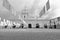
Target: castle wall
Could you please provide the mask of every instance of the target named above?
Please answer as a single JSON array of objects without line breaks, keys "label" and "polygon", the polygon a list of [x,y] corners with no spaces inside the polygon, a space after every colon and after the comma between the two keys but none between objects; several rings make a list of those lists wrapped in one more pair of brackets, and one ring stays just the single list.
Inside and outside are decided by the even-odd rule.
[{"label": "castle wall", "polygon": [[41,26],[39,27],[43,27],[45,26],[43,25],[48,23],[48,21],[40,20],[25,20],[28,24],[32,24],[32,27],[35,27],[37,23]]}]

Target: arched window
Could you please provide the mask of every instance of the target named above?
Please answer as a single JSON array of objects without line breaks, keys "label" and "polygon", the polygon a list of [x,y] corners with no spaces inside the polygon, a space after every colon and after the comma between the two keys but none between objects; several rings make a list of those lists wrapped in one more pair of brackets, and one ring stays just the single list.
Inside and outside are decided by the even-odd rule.
[{"label": "arched window", "polygon": [[37,28],[39,28],[39,24],[37,22],[36,27]]},{"label": "arched window", "polygon": [[24,28],[24,24],[21,24],[19,28]]},{"label": "arched window", "polygon": [[47,28],[47,24],[44,24],[44,28]]},{"label": "arched window", "polygon": [[5,25],[4,28],[7,28],[9,26]]},{"label": "arched window", "polygon": [[24,19],[26,17],[24,14]]},{"label": "arched window", "polygon": [[28,28],[32,28],[32,24],[28,24]]},{"label": "arched window", "polygon": [[16,25],[13,24],[12,28],[16,28]]}]

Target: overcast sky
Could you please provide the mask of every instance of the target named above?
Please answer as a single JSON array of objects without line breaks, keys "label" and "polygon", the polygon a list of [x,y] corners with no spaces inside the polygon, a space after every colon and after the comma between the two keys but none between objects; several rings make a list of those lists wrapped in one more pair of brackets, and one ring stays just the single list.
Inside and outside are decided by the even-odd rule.
[{"label": "overcast sky", "polygon": [[[31,6],[33,5],[34,1],[35,1],[36,6],[39,2],[41,7],[42,3],[45,3],[46,0],[37,0],[39,1],[36,0],[8,0],[13,7],[17,10],[23,9],[26,4],[26,7],[31,8]],[[51,8],[53,6],[57,8],[59,8],[60,6],[60,0],[50,0],[50,2]],[[1,10],[5,9],[2,4],[3,2],[2,1],[4,0],[0,0],[0,10]]]},{"label": "overcast sky", "polygon": [[[23,10],[26,5],[27,8],[31,8],[33,5],[33,8],[37,9],[37,8],[41,8],[44,4],[45,6],[45,2],[48,0],[8,0],[9,2],[16,10],[21,11],[22,8]],[[50,5],[51,9],[56,9],[54,8],[60,9],[60,0],[50,0]],[[3,2],[2,1],[4,0],[0,0],[0,11],[7,11],[7,9],[3,7],[3,4],[2,6]],[[38,9],[40,10],[42,9]]]}]

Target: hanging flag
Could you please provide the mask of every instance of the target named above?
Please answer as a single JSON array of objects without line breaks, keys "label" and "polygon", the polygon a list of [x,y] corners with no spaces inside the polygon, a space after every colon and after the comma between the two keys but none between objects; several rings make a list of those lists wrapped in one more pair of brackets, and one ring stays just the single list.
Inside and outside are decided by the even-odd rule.
[{"label": "hanging flag", "polygon": [[11,6],[8,1],[9,0],[3,0],[3,5],[6,9],[11,10],[12,7]]},{"label": "hanging flag", "polygon": [[46,4],[47,11],[48,10],[50,9],[50,5],[49,0],[48,0]]},{"label": "hanging flag", "polygon": [[60,21],[60,17],[58,17],[57,20]]},{"label": "hanging flag", "polygon": [[16,11],[10,4],[8,0],[3,0],[3,6],[10,11],[10,12],[16,16]]},{"label": "hanging flag", "polygon": [[45,6],[44,6],[39,15],[40,15],[40,17],[45,14]]}]

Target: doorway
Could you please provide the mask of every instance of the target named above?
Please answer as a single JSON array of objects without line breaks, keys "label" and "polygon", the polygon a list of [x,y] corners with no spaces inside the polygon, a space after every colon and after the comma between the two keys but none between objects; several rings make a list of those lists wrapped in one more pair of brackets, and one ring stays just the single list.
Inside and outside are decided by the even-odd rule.
[{"label": "doorway", "polygon": [[39,28],[39,24],[37,22],[36,27],[37,28]]},{"label": "doorway", "polygon": [[28,24],[28,28],[32,28],[32,24]]}]

